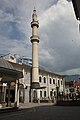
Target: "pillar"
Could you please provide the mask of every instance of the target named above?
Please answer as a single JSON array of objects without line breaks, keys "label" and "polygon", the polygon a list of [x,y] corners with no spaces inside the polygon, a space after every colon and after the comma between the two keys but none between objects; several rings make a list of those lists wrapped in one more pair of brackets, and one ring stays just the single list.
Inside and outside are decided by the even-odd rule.
[{"label": "pillar", "polygon": [[18,84],[17,95],[17,107],[19,107],[19,81],[18,79]]},{"label": "pillar", "polygon": [[18,80],[16,80],[15,85],[15,101],[14,106],[17,107],[17,86]]},{"label": "pillar", "polygon": [[19,80],[16,80],[15,91],[15,101],[14,105],[15,107],[19,107]]},{"label": "pillar", "polygon": [[11,106],[10,95],[10,81],[8,84],[8,106],[10,107]]},{"label": "pillar", "polygon": [[48,73],[47,80],[47,89],[48,95],[48,99],[50,99],[50,84],[49,79],[49,75]]},{"label": "pillar", "polygon": [[4,104],[5,103],[6,95],[6,86],[4,86],[4,98],[3,96],[4,100]]}]

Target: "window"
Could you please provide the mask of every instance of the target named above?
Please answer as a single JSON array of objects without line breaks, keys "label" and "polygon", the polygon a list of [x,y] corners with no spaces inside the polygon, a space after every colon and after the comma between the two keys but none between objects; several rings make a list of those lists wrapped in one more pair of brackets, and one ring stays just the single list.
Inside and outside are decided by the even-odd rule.
[{"label": "window", "polygon": [[50,91],[50,95],[52,98],[52,93],[54,92]]},{"label": "window", "polygon": [[59,80],[58,81],[58,85],[60,85]]},{"label": "window", "polygon": [[50,80],[50,85],[52,82],[51,81],[51,77]]},{"label": "window", "polygon": [[12,56],[10,56],[10,59],[14,60],[14,57]]},{"label": "window", "polygon": [[44,83],[46,83],[46,78],[44,76]]},{"label": "window", "polygon": [[63,84],[61,80],[61,86]]},{"label": "window", "polygon": [[42,91],[40,91],[40,99],[42,96]]},{"label": "window", "polygon": [[44,97],[46,97],[46,91],[44,91]]},{"label": "window", "polygon": [[39,78],[39,82],[41,82],[41,75]]},{"label": "window", "polygon": [[53,84],[55,84],[55,79],[53,79]]}]

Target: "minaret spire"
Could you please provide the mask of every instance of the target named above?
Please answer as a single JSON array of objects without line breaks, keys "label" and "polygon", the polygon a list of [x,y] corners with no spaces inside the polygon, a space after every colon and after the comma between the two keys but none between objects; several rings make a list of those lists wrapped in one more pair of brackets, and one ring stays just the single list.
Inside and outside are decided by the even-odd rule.
[{"label": "minaret spire", "polygon": [[34,5],[34,10],[36,10],[35,7]]},{"label": "minaret spire", "polygon": [[34,8],[32,16],[32,23],[31,21],[32,33],[31,39],[32,47],[32,89],[36,89],[40,87],[39,84],[39,77],[38,64],[38,45],[39,41],[38,32],[39,23],[37,19],[37,15],[35,7]]}]

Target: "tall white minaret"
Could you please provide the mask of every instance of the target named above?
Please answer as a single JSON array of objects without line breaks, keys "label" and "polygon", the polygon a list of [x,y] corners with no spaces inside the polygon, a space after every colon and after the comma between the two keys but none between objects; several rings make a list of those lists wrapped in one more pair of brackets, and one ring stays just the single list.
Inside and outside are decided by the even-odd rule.
[{"label": "tall white minaret", "polygon": [[32,47],[32,83],[31,87],[32,89],[36,89],[40,87],[39,82],[39,77],[38,64],[38,45],[39,41],[38,32],[39,23],[37,19],[37,16],[35,8],[34,8],[32,16],[32,23],[31,21],[32,33],[31,39]]}]

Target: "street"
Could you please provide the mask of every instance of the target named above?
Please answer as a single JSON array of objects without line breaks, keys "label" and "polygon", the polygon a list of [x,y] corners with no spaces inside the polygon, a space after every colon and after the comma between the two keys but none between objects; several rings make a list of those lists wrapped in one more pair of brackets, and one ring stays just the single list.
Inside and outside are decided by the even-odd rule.
[{"label": "street", "polygon": [[7,113],[0,114],[0,120],[80,120],[80,107],[76,106],[57,106],[49,105],[51,106],[47,105],[49,106],[39,106],[31,108],[23,109],[19,111]]}]

